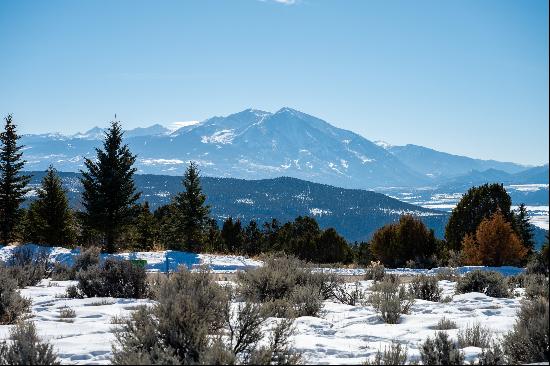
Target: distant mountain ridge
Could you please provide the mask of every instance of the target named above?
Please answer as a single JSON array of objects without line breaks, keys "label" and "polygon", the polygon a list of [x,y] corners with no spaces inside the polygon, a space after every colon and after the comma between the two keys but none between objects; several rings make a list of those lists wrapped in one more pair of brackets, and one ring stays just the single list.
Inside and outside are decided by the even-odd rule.
[{"label": "distant mountain ridge", "polygon": [[[253,219],[260,223],[276,218],[283,223],[304,215],[315,217],[322,228],[335,227],[349,242],[367,240],[377,228],[399,219],[400,215],[407,213],[417,216],[433,229],[438,236],[442,238],[448,214],[444,212],[424,208],[400,201],[382,194],[364,190],[340,188],[287,177],[258,180],[246,180],[230,178],[220,178],[202,177],[201,182],[207,198],[206,204],[211,206],[211,214],[221,224],[224,219],[230,216],[241,219],[244,224]],[[135,178],[137,189],[143,192],[141,201],[148,200],[152,209],[168,203],[175,194],[183,189],[181,178],[177,176],[145,175],[137,174]],[[82,208],[80,201],[82,188],[78,173],[68,172],[60,172],[63,184],[67,190],[71,206],[78,209]],[[32,176],[31,187],[38,186],[45,172],[29,172]],[[29,199],[33,199],[34,190],[30,192]]]},{"label": "distant mountain ridge", "polygon": [[482,171],[491,170],[500,170],[510,174],[518,173],[528,168],[518,164],[507,162],[501,162],[493,160],[488,160],[476,159],[442,152],[421,146],[410,144],[403,146],[388,146],[385,148],[403,162],[419,173],[435,178],[444,177],[455,177],[466,174],[473,170]]},{"label": "distant mountain ridge", "polygon": [[[318,118],[296,110],[285,107],[274,113],[253,109],[249,109],[230,115],[213,117],[196,124],[189,125],[173,131],[159,124],[125,131],[125,141],[138,156],[136,164],[139,173],[152,174],[182,175],[189,161],[197,161],[204,176],[258,179],[286,176],[347,188],[371,189],[377,187],[414,187],[438,185],[471,174],[473,170],[484,172],[495,168],[511,175],[527,168],[517,164],[475,159],[453,155],[414,145],[394,146],[380,142],[375,143],[353,132],[338,128]],[[93,157],[104,135],[104,129],[96,127],[88,131],[70,136],[58,134],[24,135],[22,141],[26,148],[24,157],[27,161],[26,170],[45,170],[51,163],[60,171],[78,171],[83,168],[83,157]],[[533,169],[533,179],[541,180],[542,174]]]}]

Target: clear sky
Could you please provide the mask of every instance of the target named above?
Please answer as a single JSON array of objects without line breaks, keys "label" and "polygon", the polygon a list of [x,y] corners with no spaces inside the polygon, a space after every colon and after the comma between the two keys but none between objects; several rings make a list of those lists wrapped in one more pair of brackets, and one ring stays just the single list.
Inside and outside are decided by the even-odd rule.
[{"label": "clear sky", "polygon": [[549,133],[549,109],[548,0],[373,1],[269,0],[55,1],[0,0],[0,114],[13,113],[23,133],[53,132],[72,133],[107,124],[116,112],[126,128],[203,119],[216,115],[225,115],[251,107],[271,111],[288,106],[324,119],[339,127],[352,130],[372,140],[380,139],[393,144],[414,143],[457,154],[532,164],[548,163]]}]

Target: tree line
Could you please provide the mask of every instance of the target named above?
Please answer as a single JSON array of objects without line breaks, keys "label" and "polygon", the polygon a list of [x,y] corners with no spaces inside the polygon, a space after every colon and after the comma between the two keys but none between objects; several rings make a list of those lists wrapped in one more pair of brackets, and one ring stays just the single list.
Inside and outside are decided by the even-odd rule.
[{"label": "tree line", "polygon": [[191,162],[182,179],[182,191],[175,195],[170,203],[151,211],[147,202],[138,203],[142,193],[137,190],[134,180],[136,157],[123,142],[123,131],[119,121],[113,121],[107,130],[101,147],[96,149],[95,159],[84,158],[84,168],[81,173],[83,211],[75,211],[71,209],[60,178],[54,167],[50,166],[40,185],[35,191],[36,197],[25,210],[21,205],[31,192],[29,186],[30,176],[24,174],[23,146],[18,144],[19,137],[12,116],[8,114],[0,138],[0,239],[4,245],[14,242],[32,242],[47,245],[78,246],[100,246],[105,252],[112,253],[122,250],[144,251],[161,249],[242,254],[253,256],[267,252],[283,252],[295,255],[301,259],[321,263],[348,263],[354,261],[364,264],[376,259],[388,266],[429,266],[455,264],[503,265],[510,264],[522,264],[534,249],[532,228],[528,221],[526,208],[522,204],[517,212],[511,209],[511,199],[501,184],[488,184],[470,189],[453,210],[446,228],[445,240],[440,240],[417,218],[410,215],[403,215],[398,222],[386,225],[376,231],[370,241],[350,244],[332,228],[321,229],[314,218],[301,216],[290,222],[280,223],[276,219],[262,224],[255,221],[244,223],[237,218],[226,217],[221,228],[212,216],[201,186],[198,166]]}]

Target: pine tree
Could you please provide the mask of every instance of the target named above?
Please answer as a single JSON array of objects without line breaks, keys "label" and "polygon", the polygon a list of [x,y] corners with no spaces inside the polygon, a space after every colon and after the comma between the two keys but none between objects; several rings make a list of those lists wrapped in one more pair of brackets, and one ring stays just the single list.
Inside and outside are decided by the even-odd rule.
[{"label": "pine tree", "polygon": [[130,221],[132,214],[132,206],[138,199],[142,192],[137,192],[133,178],[136,168],[132,167],[136,159],[136,155],[132,155],[127,145],[122,144],[123,133],[119,121],[113,121],[105,136],[102,149],[96,148],[97,160],[85,159],[86,171],[81,171],[82,175],[81,181],[83,185],[83,204],[86,210],[87,225],[100,233],[104,242],[104,247],[107,252],[112,253],[116,251],[116,243],[125,227]]},{"label": "pine tree", "polygon": [[29,190],[27,186],[30,180],[30,176],[21,174],[25,162],[22,158],[22,154],[21,150],[23,146],[17,144],[20,137],[16,131],[16,127],[12,120],[12,115],[8,115],[5,119],[4,131],[0,133],[0,240],[4,245],[8,245],[13,238],[14,234],[14,229],[20,217],[19,207],[24,200],[24,196]]},{"label": "pine tree", "polygon": [[155,242],[157,238],[157,225],[156,218],[150,210],[149,204],[146,200],[143,204],[137,207],[137,215],[134,226],[137,233],[137,237],[136,239],[137,243],[135,247],[136,250],[144,251],[148,251],[153,249]]},{"label": "pine tree", "polygon": [[177,195],[174,199],[175,206],[178,213],[179,229],[180,234],[186,249],[195,252],[200,251],[206,234],[206,227],[208,222],[210,207],[205,205],[206,197],[202,192],[199,171],[196,163],[191,162],[184,176],[183,183],[185,190]]},{"label": "pine tree", "polygon": [[234,221],[232,217],[225,220],[222,228],[221,235],[226,247],[229,251],[229,253],[235,254],[236,253],[241,253],[243,249],[244,239],[245,239],[244,234],[240,220],[238,219]]},{"label": "pine tree", "polygon": [[50,165],[42,181],[41,186],[37,191],[38,195],[38,199],[31,204],[27,216],[27,228],[26,233],[31,240],[50,245],[66,245],[70,244],[75,240],[74,223],[74,218],[69,206],[68,200],[60,178],[54,168]]},{"label": "pine tree", "polygon": [[527,249],[528,253],[532,253],[535,245],[533,229],[529,221],[527,210],[525,204],[521,203],[514,215],[514,228],[519,237],[523,244]]},{"label": "pine tree", "polygon": [[244,230],[244,250],[247,255],[253,256],[259,254],[261,250],[262,244],[264,240],[263,235],[255,220],[251,220]]}]

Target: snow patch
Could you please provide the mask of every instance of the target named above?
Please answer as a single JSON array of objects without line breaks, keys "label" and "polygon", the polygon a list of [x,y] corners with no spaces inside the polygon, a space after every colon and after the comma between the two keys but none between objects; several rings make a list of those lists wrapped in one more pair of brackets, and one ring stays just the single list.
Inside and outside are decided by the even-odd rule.
[{"label": "snow patch", "polygon": [[232,129],[226,129],[224,130],[216,131],[213,135],[209,136],[202,136],[201,138],[201,142],[205,144],[211,143],[212,144],[231,144],[235,136],[234,130]]},{"label": "snow patch", "polygon": [[331,215],[332,213],[332,211],[327,209],[314,208],[310,208],[309,211],[313,216],[320,216]]}]

